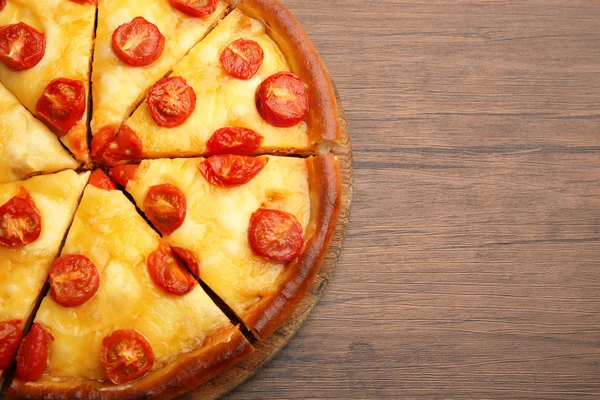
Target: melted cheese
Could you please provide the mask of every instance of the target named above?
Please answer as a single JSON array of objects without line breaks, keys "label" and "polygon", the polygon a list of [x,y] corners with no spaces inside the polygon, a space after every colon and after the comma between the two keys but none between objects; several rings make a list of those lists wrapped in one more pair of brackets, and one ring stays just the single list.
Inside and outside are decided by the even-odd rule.
[{"label": "melted cheese", "polygon": [[98,292],[84,304],[75,308],[65,308],[54,302],[50,296],[44,299],[35,319],[41,323],[54,335],[54,340],[49,345],[49,362],[43,380],[80,378],[98,380],[107,380],[100,362],[101,341],[105,337],[118,329],[135,329],[144,335],[150,343],[156,356],[154,370],[162,367],[173,357],[201,346],[205,339],[222,327],[231,324],[227,318],[198,285],[186,295],[178,296],[168,294],[154,284],[147,273],[146,260],[149,254],[159,248],[160,236],[142,219],[131,202],[120,191],[106,191],[88,185],[61,254],[84,254],[94,263],[100,274],[100,286]]},{"label": "melted cheese", "polygon": [[[201,155],[206,153],[206,143],[216,130],[228,126],[251,128],[261,134],[264,138],[260,151],[265,152],[282,149],[308,149],[310,145],[305,122],[289,128],[277,128],[264,121],[258,112],[255,103],[256,90],[263,80],[279,71],[289,71],[289,67],[281,51],[267,33],[262,23],[245,15],[240,10],[234,10],[200,43],[193,48],[188,56],[175,66],[171,75],[183,77],[196,93],[197,101],[195,110],[185,123],[175,128],[163,128],[158,126],[151,117],[148,105],[144,102],[126,123],[139,135],[142,141],[145,155],[150,158]],[[231,43],[240,38],[255,40],[264,51],[264,61],[257,74],[249,80],[242,80],[231,77],[222,67],[219,58],[224,49]]]},{"label": "melted cheese", "polygon": [[[92,124],[92,133],[106,125],[115,125],[120,126],[144,97],[147,91],[153,83],[168,73],[175,63],[185,56],[188,51],[205,36],[208,31],[222,18],[228,6],[221,0],[215,12],[203,18],[190,17],[174,9],[167,0],[144,1],[134,0],[100,0],[98,8],[98,24],[92,76],[94,105]],[[113,51],[111,45],[112,35],[116,28],[125,23],[128,23],[139,16],[156,25],[165,38],[165,47],[162,55],[154,64],[144,67],[132,67],[120,61]]]},{"label": "melted cheese", "polygon": [[63,239],[75,212],[76,207],[84,187],[89,177],[89,173],[78,175],[72,169],[52,175],[34,177],[26,181],[7,183],[0,185],[0,205],[4,204],[16,195],[19,186],[23,187],[29,192],[40,212],[42,219],[42,230],[39,238],[34,242],[19,248],[8,248],[0,247],[0,321],[16,319],[27,320],[41,291],[50,267],[56,256]]},{"label": "melted cheese", "polygon": [[[95,5],[81,5],[69,0],[10,0],[0,15],[0,26],[24,22],[45,34],[46,42],[46,48],[44,56],[36,66],[24,71],[13,71],[0,61],[0,80],[20,101],[27,108],[36,115],[35,106],[50,81],[60,77],[79,80],[85,84],[87,94],[89,85],[89,70],[95,20]],[[76,156],[80,161],[87,162],[87,149],[82,151],[65,138],[64,143]],[[84,130],[87,117],[87,109],[84,118],[71,130],[78,131]]]},{"label": "melted cheese", "polygon": [[200,172],[197,166],[203,159],[149,160],[142,162],[135,179],[128,182],[127,191],[131,193],[139,207],[144,211],[144,200],[149,187],[168,182],[178,187],[186,195],[187,211],[183,225],[165,239],[174,246],[183,247],[194,252],[199,260],[200,278],[228,304],[243,321],[246,311],[263,297],[277,290],[279,276],[286,265],[269,261],[253,254],[248,241],[249,217],[260,207],[278,209],[296,215],[305,230],[310,218],[310,206],[307,165],[305,159],[277,157],[268,157],[269,161],[263,170],[247,184],[234,188],[222,188],[209,184]]},{"label": "melted cheese", "polygon": [[31,115],[5,87],[0,84],[0,183],[21,180],[37,172],[54,172],[70,168],[75,169],[79,165],[63,148],[54,134],[48,130],[45,126]]}]

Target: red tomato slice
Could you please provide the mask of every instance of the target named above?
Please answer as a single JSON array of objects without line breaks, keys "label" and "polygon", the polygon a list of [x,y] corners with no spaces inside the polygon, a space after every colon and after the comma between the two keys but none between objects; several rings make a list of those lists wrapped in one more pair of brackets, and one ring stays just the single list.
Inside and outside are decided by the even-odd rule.
[{"label": "red tomato slice", "polygon": [[185,196],[179,188],[169,183],[150,187],[145,199],[144,204],[145,213],[156,228],[160,232],[164,235],[168,235],[172,233],[183,224],[186,214],[187,204]]},{"label": "red tomato slice", "polygon": [[116,186],[108,176],[101,170],[97,170],[92,173],[88,183],[93,186],[97,188],[110,191],[111,190],[116,190]]},{"label": "red tomato slice", "polygon": [[112,125],[108,125],[101,128],[95,132],[92,139],[91,148],[91,156],[94,161],[101,163],[106,149],[111,142],[115,139],[118,131],[117,127]]},{"label": "red tomato slice", "polygon": [[290,261],[300,254],[304,243],[302,226],[295,216],[286,212],[275,210],[260,208],[252,216],[250,222],[249,235],[249,239],[252,250],[257,255],[273,261],[285,262]]},{"label": "red tomato slice", "polygon": [[119,164],[137,160],[141,157],[143,150],[143,146],[139,137],[132,129],[125,125],[120,130],[116,138],[106,146],[102,156],[102,162],[109,166],[115,166]]},{"label": "red tomato slice", "polygon": [[86,92],[84,83],[78,80],[59,78],[50,82],[46,88],[44,93],[37,103],[36,110],[39,115],[49,126],[62,133],[66,133],[82,119],[87,104],[86,99]]},{"label": "red tomato slice", "polygon": [[100,276],[96,267],[88,257],[79,254],[77,255],[65,255],[55,260],[51,269],[49,276],[49,281],[51,289],[51,295],[55,302],[64,307],[70,308],[79,306],[85,303],[96,294],[100,283]]},{"label": "red tomato slice", "polygon": [[217,8],[218,4],[218,0],[169,0],[170,4],[176,9],[192,17],[201,18],[213,13]]},{"label": "red tomato slice", "polygon": [[113,32],[112,39],[112,48],[114,52],[120,60],[129,65],[136,67],[147,66],[152,64],[160,58],[164,49],[165,43],[165,37],[162,35],[157,26],[141,17],[136,17],[131,22],[121,25]]},{"label": "red tomato slice", "polygon": [[184,265],[175,254],[168,245],[162,242],[159,248],[148,256],[147,263],[148,271],[151,278],[154,283],[161,288],[170,293],[178,295],[182,295],[192,290],[197,283],[187,270]]},{"label": "red tomato slice", "polygon": [[250,129],[239,127],[226,127],[216,131],[207,142],[207,151],[211,154],[224,154],[245,155],[249,155],[258,150],[264,138],[256,132]]},{"label": "red tomato slice", "polygon": [[[6,5],[6,2],[8,1],[4,0],[0,0],[0,13],[3,10]],[[2,369],[1,367],[0,369]]]},{"label": "red tomato slice", "polygon": [[[46,44],[44,35],[32,27],[20,21],[19,23],[0,27],[0,61],[13,70],[20,71],[29,69],[37,65],[44,55]],[[3,9],[5,5],[0,5]]]},{"label": "red tomato slice", "polygon": [[292,73],[286,72],[279,72],[264,80],[256,92],[256,105],[259,112],[263,119],[272,125],[278,127],[290,127],[295,125],[305,119],[308,114],[309,108],[308,96],[304,85],[300,79]]},{"label": "red tomato slice", "polygon": [[52,336],[44,329],[42,325],[38,323],[34,323],[30,331],[26,336],[19,352],[17,363],[17,370],[16,374],[17,378],[25,381],[34,382],[39,380],[42,376],[46,368],[48,357],[48,338],[52,339]]},{"label": "red tomato slice", "polygon": [[220,59],[223,68],[232,76],[239,79],[246,80],[250,79],[259,71],[264,59],[264,53],[260,45],[254,41],[241,38],[228,45],[222,53]]},{"label": "red tomato slice", "polygon": [[207,159],[199,164],[200,171],[208,182],[215,185],[225,187],[233,187],[242,185],[248,182],[252,179],[264,168],[268,161],[267,157],[256,158],[236,155],[216,155]]},{"label": "red tomato slice", "polygon": [[179,247],[172,247],[172,249],[186,265],[196,277],[199,277],[200,271],[199,264],[196,255],[191,251],[187,249]]},{"label": "red tomato slice", "polygon": [[158,126],[171,128],[178,126],[184,123],[194,111],[196,106],[196,95],[192,87],[188,86],[184,78],[178,77],[166,77],[161,79],[152,86],[148,92],[147,101],[152,117]]},{"label": "red tomato slice", "polygon": [[103,368],[108,378],[115,384],[124,384],[130,382],[139,378],[146,374],[153,366],[155,357],[151,345],[143,335],[134,330],[117,330],[103,339],[100,357]]},{"label": "red tomato slice", "polygon": [[133,165],[120,165],[116,167],[111,169],[109,172],[110,177],[120,185],[124,188],[126,188],[129,181],[135,179],[137,172],[139,168],[139,165]]},{"label": "red tomato slice", "polygon": [[25,188],[20,187],[17,195],[12,198],[0,208],[0,247],[5,247],[14,248],[23,246],[33,242],[39,238],[41,231],[41,214],[35,203]]},{"label": "red tomato slice", "polygon": [[22,335],[21,326],[22,322],[19,320],[12,320],[10,321],[0,322],[0,371],[7,370],[11,365],[14,359],[20,344]]}]

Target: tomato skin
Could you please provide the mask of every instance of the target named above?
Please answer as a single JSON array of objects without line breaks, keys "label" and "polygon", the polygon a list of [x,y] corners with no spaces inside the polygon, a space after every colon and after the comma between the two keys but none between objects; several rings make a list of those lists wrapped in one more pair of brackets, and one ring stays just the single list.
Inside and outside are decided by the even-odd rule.
[{"label": "tomato skin", "polygon": [[207,3],[205,5],[195,6],[189,3],[197,2],[200,0],[168,0],[171,6],[183,13],[193,17],[200,18],[204,17],[213,13],[217,8],[218,4],[218,0],[203,0]]},{"label": "tomato skin", "polygon": [[256,95],[256,105],[260,115],[268,123],[276,127],[290,127],[296,125],[307,117],[309,110],[309,101],[305,86],[299,78],[290,72],[279,72],[269,77],[263,81],[257,90]]},{"label": "tomato skin", "polygon": [[194,111],[196,106],[196,95],[192,87],[188,85],[184,78],[171,76],[160,79],[150,89],[146,100],[152,117],[158,126],[171,128],[178,126],[184,123]]},{"label": "tomato skin", "polygon": [[22,334],[21,328],[22,322],[21,320],[13,320],[9,321],[0,322],[0,371],[9,369],[16,355],[21,342]]},{"label": "tomato skin", "polygon": [[234,187],[242,185],[248,182],[261,172],[268,162],[268,157],[258,158],[234,155],[226,154],[228,155],[216,155],[208,158],[199,164],[198,168],[207,181],[214,185],[224,187]]},{"label": "tomato skin", "polygon": [[223,67],[228,74],[238,79],[247,80],[256,75],[262,64],[264,59],[264,53],[260,45],[256,41],[240,38],[227,46],[223,51],[220,57],[220,61]]},{"label": "tomato skin", "polygon": [[102,156],[102,163],[109,166],[115,166],[119,164],[139,160],[143,152],[143,145],[138,135],[130,128],[125,124],[120,130],[116,138],[106,146]]},{"label": "tomato skin", "polygon": [[[8,0],[0,0],[0,13],[3,10],[6,5],[7,1]],[[2,369],[1,367],[0,369]]]},{"label": "tomato skin", "polygon": [[144,210],[146,215],[158,231],[165,235],[169,235],[179,228],[184,222],[187,210],[187,205],[186,198],[182,191],[177,187],[169,183],[152,186],[149,188],[144,201]]},{"label": "tomato skin", "polygon": [[42,120],[47,123],[50,127],[62,133],[66,133],[78,123],[82,119],[87,105],[85,85],[82,81],[63,78],[59,78],[51,81],[47,86],[43,94],[36,104],[36,111]]},{"label": "tomato skin", "polygon": [[264,137],[253,130],[241,127],[226,127],[215,131],[207,143],[207,149],[208,153],[213,155],[220,154],[249,155],[257,151],[260,147]]},{"label": "tomato skin", "polygon": [[[163,52],[165,44],[165,38],[159,30],[157,26],[142,17],[136,17],[131,22],[123,24],[114,31],[112,37],[112,48],[117,57],[123,62],[131,66],[140,67],[151,65],[159,59]],[[139,38],[137,43],[131,43],[131,38]]]},{"label": "tomato skin", "polygon": [[300,254],[304,243],[302,226],[296,217],[289,213],[277,210],[267,209],[261,208],[254,212],[250,219],[249,237],[249,241],[254,254],[272,261],[285,262],[290,261]]},{"label": "tomato skin", "polygon": [[72,2],[84,5],[86,4],[97,5],[98,3],[98,1],[96,0],[71,0]]},{"label": "tomato skin", "polygon": [[102,163],[103,156],[106,149],[111,142],[116,138],[118,130],[117,126],[111,125],[106,125],[96,131],[92,139],[91,148],[91,157],[95,162]]},{"label": "tomato skin", "polygon": [[52,335],[46,331],[42,325],[36,322],[33,325],[30,331],[26,336],[19,352],[17,362],[17,370],[16,375],[18,379],[30,382],[36,382],[41,378],[47,366],[48,354],[48,338],[52,339]]},{"label": "tomato skin", "polygon": [[100,276],[96,267],[89,258],[83,255],[75,254],[62,256],[54,261],[49,276],[49,281],[51,289],[50,293],[54,301],[64,307],[69,308],[77,307],[84,304],[95,295],[98,290],[100,283]]},{"label": "tomato skin", "polygon": [[187,293],[195,287],[196,282],[187,270],[182,262],[165,242],[161,242],[159,249],[150,254],[147,259],[147,264],[148,272],[153,282],[158,286],[169,293],[177,295],[182,295]]},{"label": "tomato skin", "polygon": [[88,184],[93,186],[97,188],[109,191],[112,190],[116,190],[116,186],[112,180],[101,170],[97,169],[99,170],[94,171],[91,176],[89,180]]},{"label": "tomato skin", "polygon": [[25,188],[19,187],[18,193],[6,203],[0,207],[0,247],[16,248],[26,245],[35,241],[39,238],[41,231],[41,215],[35,203]]},{"label": "tomato skin", "polygon": [[130,164],[128,165],[120,165],[116,167],[111,169],[109,172],[110,177],[120,185],[124,188],[126,188],[129,181],[135,178],[140,165]]},{"label": "tomato skin", "polygon": [[200,269],[198,261],[196,255],[191,251],[187,249],[179,247],[172,247],[172,249],[176,254],[180,258],[196,277],[199,277],[200,273]]},{"label": "tomato skin", "polygon": [[[12,70],[19,71],[26,70],[31,68],[38,64],[45,54],[46,42],[45,35],[32,27],[20,21],[19,23],[0,27],[0,61]],[[0,6],[2,9],[6,3]]]},{"label": "tomato skin", "polygon": [[146,374],[153,366],[155,357],[151,345],[142,334],[134,330],[117,330],[103,339],[100,357],[100,361],[107,376],[113,384],[124,384],[130,382],[139,378]]}]

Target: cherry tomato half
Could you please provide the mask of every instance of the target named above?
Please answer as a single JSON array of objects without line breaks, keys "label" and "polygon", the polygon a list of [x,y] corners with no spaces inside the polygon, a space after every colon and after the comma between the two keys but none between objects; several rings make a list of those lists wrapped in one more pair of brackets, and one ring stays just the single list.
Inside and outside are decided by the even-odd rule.
[{"label": "cherry tomato half", "polygon": [[47,86],[43,94],[36,104],[36,111],[39,115],[49,126],[62,133],[66,133],[82,119],[86,106],[87,106],[85,85],[82,81],[63,78],[59,78],[50,82]]},{"label": "cherry tomato half", "polygon": [[104,153],[109,144],[115,139],[118,131],[117,127],[113,125],[106,125],[94,132],[91,145],[91,156],[93,160],[99,163],[103,163],[103,159]]},{"label": "cherry tomato half", "polygon": [[3,10],[6,5],[7,1],[8,0],[0,0],[0,13]]},{"label": "cherry tomato half", "polygon": [[304,243],[302,226],[295,216],[283,211],[262,208],[254,212],[250,220],[249,237],[250,244],[254,254],[273,261],[290,261],[300,254]]},{"label": "cherry tomato half", "polygon": [[227,127],[216,130],[207,143],[207,151],[211,154],[224,154],[245,155],[249,155],[258,150],[264,138],[259,134],[253,130],[241,127]]},{"label": "cherry tomato half", "polygon": [[218,4],[218,0],[169,0],[170,4],[176,9],[192,17],[201,18],[213,13],[217,8]]},{"label": "cherry tomato half", "polygon": [[233,187],[242,185],[248,182],[252,179],[264,168],[268,161],[267,157],[258,158],[234,155],[216,155],[208,158],[199,164],[200,171],[208,182],[215,185],[225,187]]},{"label": "cherry tomato half", "polygon": [[0,27],[0,61],[13,70],[20,71],[29,69],[37,65],[44,55],[46,44],[44,35],[32,27],[22,22],[16,24]]},{"label": "cherry tomato half", "polygon": [[187,249],[179,247],[172,247],[172,249],[177,255],[186,265],[196,277],[199,277],[200,271],[199,263],[198,263],[196,255],[191,251]]},{"label": "cherry tomato half", "polygon": [[22,335],[21,327],[22,323],[20,320],[13,320],[9,321],[0,322],[0,371],[9,369],[15,357],[21,341]]},{"label": "cherry tomato half", "polygon": [[152,86],[148,92],[147,101],[151,115],[158,126],[171,128],[178,126],[184,123],[194,111],[196,106],[196,95],[192,87],[188,86],[184,78],[178,77],[166,77],[161,79]]},{"label": "cherry tomato half", "polygon": [[170,293],[178,295],[182,295],[192,290],[195,286],[196,282],[185,267],[181,260],[178,258],[168,245],[162,242],[159,249],[150,254],[147,259],[147,265],[149,274],[153,282],[162,289]]},{"label": "cherry tomato half", "polygon": [[39,238],[41,231],[41,214],[35,203],[25,188],[20,187],[18,193],[0,208],[0,247],[5,247],[14,248],[23,246],[33,242]]},{"label": "cherry tomato half", "polygon": [[164,235],[168,235],[172,233],[182,225],[185,219],[187,204],[185,196],[179,188],[171,184],[167,183],[150,187],[144,201],[144,207],[146,215],[157,229]]},{"label": "cherry tomato half", "polygon": [[144,336],[135,330],[117,330],[103,339],[100,357],[103,368],[108,378],[115,384],[125,384],[141,377],[147,373],[153,366],[155,357],[150,344]]},{"label": "cherry tomato half", "polygon": [[116,190],[116,186],[112,180],[101,170],[97,169],[99,170],[94,171],[91,176],[88,183],[93,186],[97,188],[110,191],[111,190]]},{"label": "cherry tomato half", "polygon": [[51,289],[51,295],[55,302],[65,307],[71,308],[79,306],[85,303],[97,293],[100,283],[100,276],[96,267],[89,258],[80,254],[74,254],[72,255],[66,255],[56,259],[52,266],[49,276],[49,281]]},{"label": "cherry tomato half", "polygon": [[129,165],[120,165],[114,168],[112,168],[109,172],[110,177],[120,185],[124,188],[126,188],[129,181],[135,179],[137,172],[140,166],[131,164]]},{"label": "cherry tomato half", "polygon": [[130,128],[125,124],[120,130],[116,138],[106,146],[102,156],[102,163],[103,163],[109,166],[115,166],[119,164],[137,160],[141,157],[143,150],[143,145],[138,135]]},{"label": "cherry tomato half", "polygon": [[121,25],[113,32],[112,39],[112,48],[114,52],[120,60],[127,64],[135,67],[139,67],[151,65],[161,57],[165,44],[165,37],[162,35],[157,26],[141,17],[136,17],[131,22]]},{"label": "cherry tomato half", "polygon": [[256,106],[262,118],[270,124],[277,127],[290,127],[295,125],[305,119],[309,111],[309,106],[308,97],[305,86],[299,78],[293,74],[288,72],[279,72],[264,80],[257,90],[256,95]]},{"label": "cherry tomato half", "polygon": [[258,43],[254,41],[241,38],[229,44],[222,53],[220,57],[220,62],[229,75],[242,80],[247,80],[253,77],[259,71],[264,59],[264,52]]},{"label": "cherry tomato half", "polygon": [[52,339],[52,336],[46,331],[42,325],[36,322],[33,325],[30,331],[26,336],[24,340],[18,355],[16,377],[22,380],[32,382],[38,381],[42,376],[47,366],[48,354],[48,338]]}]

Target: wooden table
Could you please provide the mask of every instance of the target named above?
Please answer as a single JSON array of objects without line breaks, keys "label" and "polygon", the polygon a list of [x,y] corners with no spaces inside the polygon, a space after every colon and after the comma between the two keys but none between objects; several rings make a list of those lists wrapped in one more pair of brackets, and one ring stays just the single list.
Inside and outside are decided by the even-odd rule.
[{"label": "wooden table", "polygon": [[355,160],[355,192],[350,227],[342,257],[320,304],[286,349],[250,381],[225,398],[229,399],[396,399],[400,398],[473,399],[493,398],[600,399],[600,0],[557,0],[481,1],[435,0],[286,0],[314,41],[338,86],[350,124]]}]

